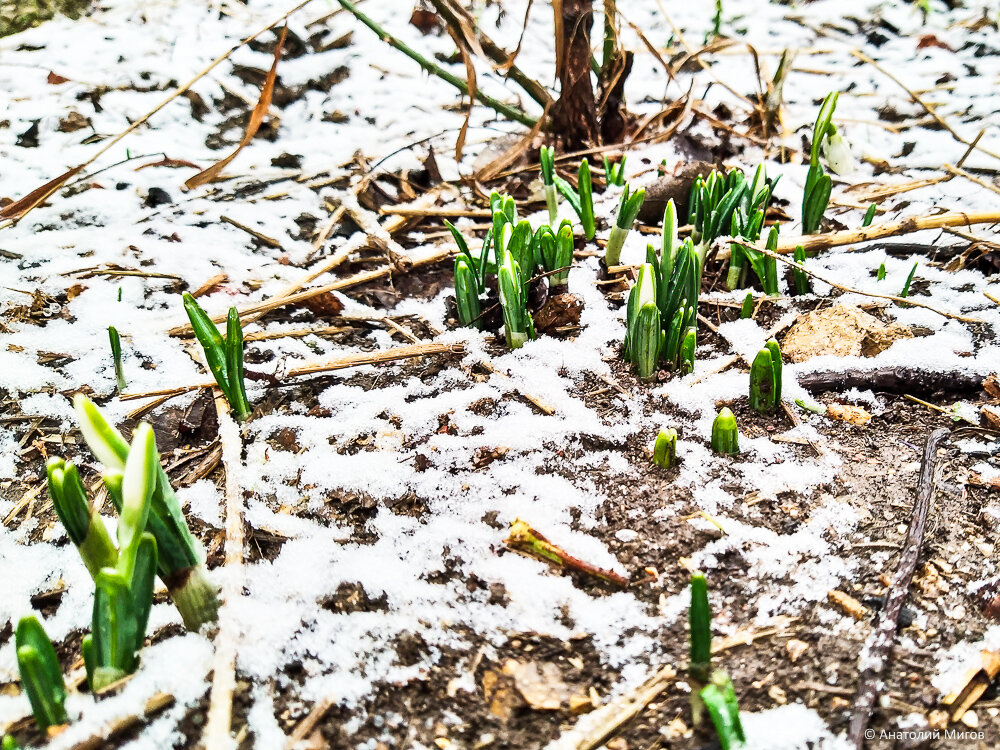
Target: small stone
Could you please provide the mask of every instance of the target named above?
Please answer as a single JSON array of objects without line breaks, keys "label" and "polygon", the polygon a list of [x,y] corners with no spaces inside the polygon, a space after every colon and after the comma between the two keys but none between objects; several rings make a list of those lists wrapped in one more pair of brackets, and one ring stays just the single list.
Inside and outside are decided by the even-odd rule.
[{"label": "small stone", "polygon": [[977,714],[971,710],[967,710],[960,719],[961,723],[970,728],[977,728],[979,725],[979,720]]},{"label": "small stone", "polygon": [[930,728],[938,730],[943,730],[947,729],[949,721],[949,715],[947,711],[941,710],[932,710],[928,715],[928,724]]},{"label": "small stone", "polygon": [[792,662],[796,662],[809,648],[809,644],[797,639],[790,639],[786,645],[786,649]]},{"label": "small stone", "polygon": [[787,702],[787,695],[783,689],[776,685],[772,685],[768,690],[768,694],[770,698],[780,705],[785,705]]}]

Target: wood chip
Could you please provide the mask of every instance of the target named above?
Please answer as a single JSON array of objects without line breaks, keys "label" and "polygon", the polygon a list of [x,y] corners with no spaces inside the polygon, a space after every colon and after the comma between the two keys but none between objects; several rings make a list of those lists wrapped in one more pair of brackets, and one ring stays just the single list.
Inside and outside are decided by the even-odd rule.
[{"label": "wood chip", "polygon": [[838,590],[833,590],[828,593],[828,600],[845,613],[859,620],[864,619],[868,612],[867,608],[857,600],[849,595]]}]

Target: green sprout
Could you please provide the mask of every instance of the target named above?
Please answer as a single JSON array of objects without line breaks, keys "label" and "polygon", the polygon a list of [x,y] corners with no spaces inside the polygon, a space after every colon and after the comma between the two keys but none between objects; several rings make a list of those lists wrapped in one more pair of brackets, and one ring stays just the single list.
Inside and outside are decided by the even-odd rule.
[{"label": "green sprout", "polygon": [[710,679],[711,665],[711,612],[705,575],[696,572],[690,578],[690,603],[689,612],[690,644],[688,673],[691,684],[691,703],[693,723],[695,727],[701,724],[703,709],[699,696],[701,688],[707,685]]},{"label": "green sprout", "polygon": [[806,257],[804,247],[800,245],[794,249],[793,260],[797,267],[793,267],[793,278],[796,295],[804,295],[812,292],[810,277],[800,268],[804,268]]},{"label": "green sprout", "polygon": [[689,199],[688,222],[692,227],[691,237],[698,250],[699,258],[703,264],[708,249],[714,240],[725,233],[728,228],[735,208],[747,189],[746,178],[740,170],[732,169],[724,176],[716,170],[712,171],[707,178],[697,177],[693,182]]},{"label": "green sprout", "polygon": [[605,252],[605,264],[610,267],[618,264],[622,248],[630,230],[636,219],[645,197],[645,190],[641,188],[630,195],[629,186],[626,185],[621,197],[615,224],[612,228]]},{"label": "green sprout", "polygon": [[728,407],[724,407],[713,422],[711,440],[711,446],[713,451],[720,454],[734,455],[739,453],[738,432],[735,416]]},{"label": "green sprout", "polygon": [[444,222],[458,245],[459,251],[454,264],[454,281],[456,293],[456,304],[460,325],[482,329],[480,296],[483,286],[480,270],[480,264],[485,264],[485,257],[488,245],[484,243],[483,255],[478,262],[473,257],[464,238],[454,225],[446,219]]},{"label": "green sprout", "polygon": [[[730,234],[755,243],[759,239],[764,222],[767,207],[773,194],[773,190],[780,177],[769,182],[763,165],[759,165],[751,182],[747,184],[744,177],[745,188],[741,189],[730,219]],[[725,284],[728,289],[734,289],[745,284],[747,254],[743,246],[732,242],[731,247],[730,263]],[[738,187],[740,182],[734,175],[733,184]]]},{"label": "green sprout", "polygon": [[760,413],[771,413],[781,402],[782,378],[782,363],[779,345],[775,340],[771,338],[755,357],[750,370],[750,383],[749,398],[751,408]]},{"label": "green sprout", "polygon": [[511,349],[521,348],[529,339],[536,338],[532,317],[527,308],[527,290],[519,264],[508,248],[502,248],[498,275],[499,295],[504,318],[506,342]]},{"label": "green sprout", "polygon": [[748,292],[741,306],[740,317],[742,319],[748,319],[752,317],[754,308],[754,298],[752,292]]},{"label": "green sprout", "polygon": [[[157,461],[155,486],[152,491],[146,527],[155,539],[158,553],[156,560],[159,576],[164,583],[187,628],[196,631],[206,623],[215,621],[218,607],[217,591],[207,578],[201,547],[190,532],[166,472]],[[83,438],[96,457],[105,467],[104,480],[117,511],[121,514],[124,506],[124,473],[131,448],[121,435],[108,421],[92,401],[82,394],[77,394],[73,401]]]},{"label": "green sprout", "polygon": [[554,158],[554,148],[550,146],[543,146],[540,150],[540,164],[543,181],[545,198],[548,211],[550,224],[554,224],[558,217],[558,194],[554,180],[555,173]]},{"label": "green sprout", "polygon": [[655,442],[653,452],[653,463],[657,466],[664,468],[670,468],[675,464],[676,460],[677,434],[676,429],[672,428],[660,431]]},{"label": "green sprout", "polygon": [[512,255],[520,270],[521,280],[524,285],[528,284],[532,277],[535,265],[534,258],[534,250],[532,245],[533,235],[532,230],[528,221],[522,220],[515,225],[511,223],[504,224],[501,229],[497,248],[498,252],[506,252]]},{"label": "green sprout", "polygon": [[909,296],[910,287],[915,275],[918,266],[918,262],[915,262],[908,275],[899,296],[905,298]]},{"label": "green sprout", "polygon": [[638,278],[630,292],[627,308],[627,325],[624,352],[625,359],[635,364],[640,378],[649,379],[655,374],[660,356],[664,346],[664,335],[661,324],[661,312],[657,305],[657,292],[656,277],[653,264],[645,263],[640,268]]},{"label": "green sprout", "polygon": [[77,547],[81,557],[91,576],[95,578],[102,568],[117,565],[118,552],[110,538],[103,520],[97,509],[91,507],[76,467],[60,458],[52,456],[47,463],[48,491],[57,514],[71,540]]},{"label": "green sprout", "polygon": [[875,217],[877,208],[875,203],[871,203],[867,210],[862,223],[862,227],[867,227],[871,225]]},{"label": "green sprout", "polygon": [[250,407],[246,395],[244,377],[244,350],[242,330],[238,313],[235,307],[230,308],[227,320],[227,331],[224,339],[218,329],[194,298],[186,292],[183,296],[183,302],[193,330],[203,349],[208,366],[225,398],[232,408],[235,418],[242,423],[250,416]]},{"label": "green sprout", "polygon": [[551,287],[564,286],[568,283],[569,270],[573,260],[574,240],[572,225],[568,220],[563,220],[557,233],[548,225],[542,225],[536,231],[532,241],[534,260],[535,264],[542,267],[549,275],[549,279]]},{"label": "green sprout", "polygon": [[822,146],[825,139],[837,132],[831,121],[836,107],[838,96],[837,92],[831,92],[825,99],[820,109],[814,126],[809,168],[803,196],[802,219],[802,230],[804,234],[813,234],[817,232],[829,202],[832,186],[832,179],[824,172],[819,159]]},{"label": "green sprout", "polygon": [[478,281],[475,271],[469,266],[467,260],[460,255],[455,259],[454,270],[454,278],[457,310],[460,325],[482,329],[481,315],[482,311],[479,296]]},{"label": "green sprout", "polygon": [[[750,246],[743,245],[742,250],[748,259],[764,290],[770,296],[779,296],[778,282],[779,283],[776,260],[772,254],[765,254]],[[779,230],[777,225],[773,225],[770,229],[765,247],[771,253],[776,253],[777,247]]]},{"label": "green sprout", "polygon": [[54,647],[38,620],[33,616],[22,617],[18,623],[15,635],[16,656],[23,688],[28,697],[37,726],[41,730],[67,723],[68,719],[64,706],[67,692]]},{"label": "green sprout", "polygon": [[596,231],[596,226],[593,206],[592,185],[589,161],[585,158],[581,161],[578,171],[578,186],[575,190],[568,182],[556,174],[552,175],[554,182],[559,191],[566,199],[579,217],[585,237],[588,241],[594,238]]},{"label": "green sprout", "polygon": [[[684,373],[693,371],[696,345],[696,308],[701,280],[701,265],[697,250],[689,238],[680,244],[677,235],[676,212],[672,199],[665,209],[662,248],[658,258],[652,245],[647,245],[646,262],[640,269],[639,277],[630,294],[627,312],[627,327],[624,354],[626,360],[635,363],[641,378],[651,378],[657,367],[657,359],[650,359],[655,348],[659,360],[665,361],[668,367]],[[654,320],[660,328],[660,336],[654,335]],[[649,308],[650,302],[656,303],[657,315]]]},{"label": "green sprout", "polygon": [[158,479],[159,458],[152,429],[147,423],[141,423],[135,430],[120,483],[121,508],[117,534],[119,546],[117,566],[104,568],[97,574],[92,619],[92,632],[84,638],[81,646],[91,690],[98,691],[134,672],[138,664],[137,653],[142,647],[153,597],[153,587],[157,566],[157,545],[153,535],[145,531],[150,511],[151,498]]},{"label": "green sprout", "polygon": [[881,281],[885,279],[887,274],[885,264],[883,261],[880,265],[876,272],[877,280]]},{"label": "green sprout", "polygon": [[623,156],[621,161],[616,164],[610,161],[607,156],[602,156],[606,182],[607,185],[625,186],[625,170],[626,157]]},{"label": "green sprout", "polygon": [[[673,237],[665,242],[666,247],[661,256],[658,263],[651,246],[647,247],[647,262],[652,263],[658,272],[657,302],[666,332],[666,343],[662,355],[669,367],[685,370],[693,369],[693,353],[694,339],[691,334],[696,324],[696,310],[701,278],[701,266],[697,251],[689,237],[678,247],[671,263],[667,250],[673,250],[677,243]],[[686,361],[690,368],[683,366],[681,355],[683,349],[692,358]]]},{"label": "green sprout", "polygon": [[694,364],[697,341],[697,329],[693,326],[689,325],[685,330],[680,346],[678,366],[682,374],[688,374],[694,372]]},{"label": "green sprout", "polygon": [[2,743],[0,743],[0,750],[21,750],[21,748],[14,737],[5,733],[2,739]]},{"label": "green sprout", "polygon": [[721,28],[722,24],[723,5],[722,0],[715,0],[715,11],[713,16],[712,29],[711,34],[706,34],[705,44],[712,38],[719,38],[722,34]]},{"label": "green sprout", "polygon": [[125,391],[127,386],[123,371],[121,342],[119,334],[117,330],[114,326],[109,326],[108,329],[110,344],[112,354],[117,387],[119,394]]},{"label": "green sprout", "polygon": [[740,719],[738,701],[731,679],[723,670],[717,670],[712,673],[710,683],[701,689],[699,696],[701,701],[709,713],[718,737],[721,750],[730,750],[744,746],[746,742],[746,735]]}]

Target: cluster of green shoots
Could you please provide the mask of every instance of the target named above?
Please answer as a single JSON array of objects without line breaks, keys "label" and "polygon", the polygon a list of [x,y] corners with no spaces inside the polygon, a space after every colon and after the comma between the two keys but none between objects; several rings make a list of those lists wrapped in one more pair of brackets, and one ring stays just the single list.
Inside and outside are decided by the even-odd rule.
[{"label": "cluster of green shoots", "polygon": [[672,199],[665,209],[661,251],[658,258],[654,248],[648,245],[646,262],[640,267],[638,277],[630,292],[628,303],[624,358],[635,365],[640,378],[648,379],[654,376],[662,362],[671,369],[686,373],[693,370],[696,341],[696,326],[697,302],[701,281],[701,263],[691,238],[681,243],[677,235],[676,211]]},{"label": "cluster of green shoots", "polygon": [[223,337],[216,326],[191,294],[184,293],[183,302],[195,335],[202,347],[209,368],[228,403],[236,420],[242,422],[250,416],[251,411],[245,390],[244,373],[244,344],[242,330],[238,312],[235,307],[231,307],[228,313],[226,337]]},{"label": "cluster of green shoots", "polygon": [[[244,340],[238,312],[234,306],[228,312],[226,337],[222,336],[215,324],[190,294],[184,293],[183,302],[194,332],[204,351],[206,362],[219,387],[230,406],[237,421],[245,421],[250,415],[251,411],[245,389],[244,366]],[[123,393],[126,387],[122,358],[121,338],[115,326],[109,326],[108,331],[118,392]]]},{"label": "cluster of green shoots", "polygon": [[[188,629],[195,630],[215,620],[218,607],[217,592],[207,579],[199,546],[191,534],[159,459],[152,427],[140,422],[129,445],[86,396],[76,395],[74,406],[85,441],[104,466],[101,479],[120,517],[113,542],[73,463],[54,456],[47,463],[48,488],[56,513],[95,583],[90,635],[84,636],[81,647],[89,688],[97,693],[136,671],[139,652],[144,643],[156,574],[163,580]],[[66,723],[66,689],[52,643],[35,616],[22,617],[16,631],[16,653],[22,681],[39,729]]]},{"label": "cluster of green shoots", "polygon": [[535,337],[533,319],[527,306],[529,285],[537,268],[545,272],[553,289],[566,287],[573,257],[574,237],[571,223],[565,219],[556,231],[546,224],[533,231],[528,220],[518,220],[516,206],[511,197],[494,192],[490,199],[492,222],[485,238],[479,258],[473,256],[464,237],[450,222],[445,222],[459,248],[454,267],[454,277],[459,323],[464,326],[482,328],[482,297],[486,291],[486,276],[491,273],[496,277],[504,320],[506,341],[513,350]]},{"label": "cluster of green shoots", "polygon": [[[584,157],[578,168],[576,189],[555,171],[554,151],[552,147],[543,147],[540,152],[540,165],[550,223],[554,223],[558,215],[558,205],[557,192],[563,196],[577,214],[585,237],[588,241],[593,239],[596,233],[596,223],[593,204],[593,187],[589,161]],[[605,184],[624,187],[614,225],[608,240],[605,253],[606,266],[613,266],[618,264],[624,242],[636,219],[645,197],[644,189],[632,191],[624,180],[625,157],[617,165],[604,156]]]},{"label": "cluster of green shoots", "polygon": [[711,668],[711,611],[706,580],[703,574],[697,573],[692,575],[690,583],[691,599],[689,613],[690,637],[690,658],[688,672],[691,689],[692,724],[697,728],[703,724],[706,710],[714,726],[722,750],[741,747],[746,743],[746,736],[740,718],[738,701],[732,681],[724,670]]}]

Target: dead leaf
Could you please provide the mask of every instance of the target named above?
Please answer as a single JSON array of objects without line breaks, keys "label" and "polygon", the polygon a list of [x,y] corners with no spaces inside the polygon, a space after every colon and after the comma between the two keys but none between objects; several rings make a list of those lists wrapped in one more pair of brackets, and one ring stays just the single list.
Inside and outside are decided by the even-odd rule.
[{"label": "dead leaf", "polygon": [[1000,380],[996,374],[992,374],[984,381],[983,386],[984,390],[994,399],[1000,399]]},{"label": "dead leaf", "polygon": [[944,49],[950,51],[955,51],[946,43],[941,41],[933,34],[925,34],[919,37],[916,47],[917,50],[933,47]]},{"label": "dead leaf", "polygon": [[433,11],[427,8],[415,7],[408,22],[420,31],[424,36],[440,30],[442,22],[439,16]]},{"label": "dead leaf", "polygon": [[311,297],[293,305],[289,305],[290,308],[299,307],[305,308],[321,316],[335,316],[340,314],[344,308],[344,304],[334,293],[329,292],[324,294]]},{"label": "dead leaf", "polygon": [[862,407],[853,405],[847,405],[834,403],[826,405],[826,416],[836,420],[860,426],[867,424],[871,419],[871,414]]},{"label": "dead leaf", "polygon": [[782,341],[782,352],[792,362],[801,362],[816,356],[831,355],[840,357],[861,356],[872,357],[883,351],[899,338],[912,338],[913,334],[904,326],[897,324],[885,324],[873,316],[852,305],[836,305],[800,316]]},{"label": "dead leaf", "polygon": [[513,678],[515,687],[530,707],[536,710],[559,710],[564,702],[568,702],[574,691],[562,680],[560,670],[553,663],[521,662],[510,658],[505,663],[502,670],[504,674]]},{"label": "dead leaf", "polygon": [[189,190],[201,185],[214,181],[222,171],[254,137],[270,107],[275,86],[277,65],[280,58],[287,31],[287,24],[283,29],[275,49],[273,62],[265,80],[259,101],[252,111],[246,132],[234,151],[228,156],[211,166],[188,179],[184,184]]},{"label": "dead leaf", "polygon": [[0,208],[0,219],[17,220],[44,201],[54,193],[67,181],[82,170],[82,164],[67,171],[58,177],[37,188],[18,200],[10,203]]},{"label": "dead leaf", "polygon": [[497,158],[476,171],[475,179],[480,182],[487,182],[515,163],[527,150],[540,132],[542,125],[548,118],[548,109],[547,109],[529,132],[516,143]]},{"label": "dead leaf", "polygon": [[70,79],[67,78],[55,73],[55,72],[50,71],[47,76],[47,83],[51,85],[57,85],[68,82]]},{"label": "dead leaf", "polygon": [[995,429],[1000,429],[1000,409],[990,406],[985,405],[981,408],[980,413],[985,426]]},{"label": "dead leaf", "polygon": [[545,304],[533,316],[534,324],[537,331],[549,334],[556,333],[559,328],[579,325],[582,311],[584,306],[582,298],[574,294],[564,293],[549,297]]},{"label": "dead leaf", "polygon": [[61,119],[57,128],[59,132],[74,132],[86,128],[89,124],[88,119],[78,112],[74,110],[69,112],[66,116]]}]

